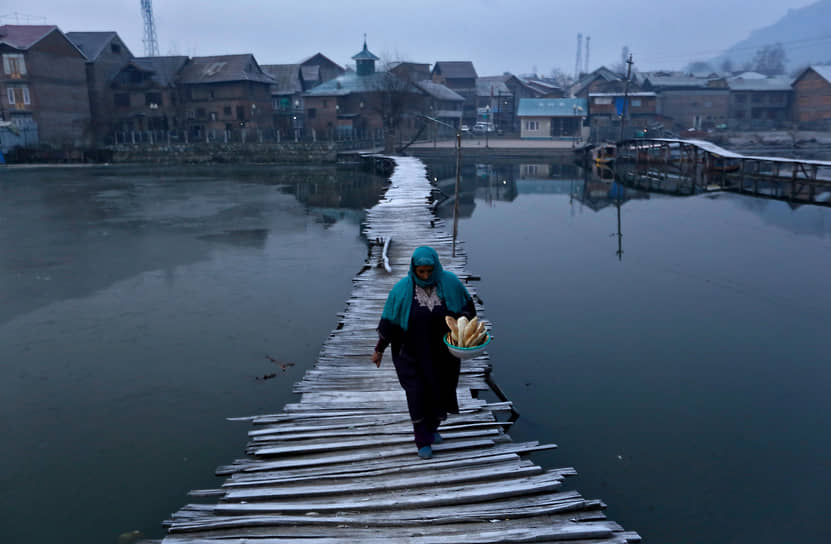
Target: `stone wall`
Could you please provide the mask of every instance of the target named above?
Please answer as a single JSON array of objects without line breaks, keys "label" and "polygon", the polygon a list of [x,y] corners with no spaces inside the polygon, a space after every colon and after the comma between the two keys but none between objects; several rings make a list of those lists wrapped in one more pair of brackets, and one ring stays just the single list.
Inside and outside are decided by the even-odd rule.
[{"label": "stone wall", "polygon": [[335,163],[337,158],[337,148],[333,143],[320,142],[318,143],[267,143],[263,144],[253,143],[231,143],[227,144],[203,143],[160,145],[121,145],[108,147],[112,152],[112,163],[134,162],[168,164],[223,163]]}]

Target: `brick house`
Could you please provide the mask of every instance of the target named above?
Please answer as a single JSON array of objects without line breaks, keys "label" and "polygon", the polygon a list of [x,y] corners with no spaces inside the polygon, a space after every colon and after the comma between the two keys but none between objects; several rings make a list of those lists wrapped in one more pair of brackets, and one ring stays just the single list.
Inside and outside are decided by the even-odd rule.
[{"label": "brick house", "polygon": [[464,98],[463,111],[463,122],[472,126],[477,120],[477,112],[476,108],[477,94],[476,81],[478,77],[472,61],[438,61],[434,65],[431,75],[434,82],[442,84],[449,88]]},{"label": "brick house", "polygon": [[66,37],[87,57],[86,70],[91,119],[92,140],[97,144],[109,142],[112,129],[114,106],[114,99],[110,84],[112,79],[134,56],[115,32],[67,32]]},{"label": "brick house", "polygon": [[180,98],[184,106],[184,126],[188,140],[206,140],[223,139],[223,134],[228,133],[232,139],[253,137],[266,131],[269,135],[273,126],[271,86],[275,83],[274,79],[263,71],[252,54],[192,57],[182,69],[178,78]]},{"label": "brick house", "polygon": [[620,117],[624,110],[624,100],[628,99],[626,125],[633,131],[644,131],[653,125],[658,119],[657,108],[658,100],[655,92],[645,91],[630,92],[627,97],[623,92],[597,93],[589,93],[587,102],[592,130],[596,133],[598,140],[616,139],[619,135]]},{"label": "brick house", "polygon": [[728,78],[727,82],[730,92],[730,98],[728,114],[728,126],[735,130],[763,130],[787,128],[791,126],[793,117],[792,113],[793,91],[790,78],[784,77],[747,78],[741,77]]},{"label": "brick house", "polygon": [[385,71],[376,71],[375,66],[378,57],[371,53],[365,42],[362,51],[352,57],[356,64],[356,69],[318,86],[305,93],[307,132],[311,130],[314,138],[321,139],[369,139],[384,143],[384,147],[390,150],[395,143],[394,138],[399,142],[411,136],[424,122],[418,115],[425,111],[427,94],[412,82]]},{"label": "brick house", "polygon": [[148,141],[152,142],[167,139],[184,137],[179,134],[183,129],[184,109],[176,84],[177,76],[188,61],[186,56],[133,57],[111,80],[109,92],[113,100],[112,127],[107,139],[120,142]]},{"label": "brick house", "polygon": [[303,138],[305,130],[305,115],[304,92],[343,74],[345,69],[321,53],[317,53],[299,63],[262,65],[263,71],[272,77],[275,81],[271,88],[274,127],[282,136]]},{"label": "brick house", "polygon": [[90,109],[87,83],[85,55],[55,26],[37,25],[2,25],[0,29],[0,51],[3,67],[0,77],[1,104],[0,111],[3,120],[15,123],[24,134],[25,146],[44,144],[56,147],[83,147],[89,144],[90,128]]},{"label": "brick house", "polygon": [[730,92],[724,79],[719,77],[696,77],[688,74],[668,72],[653,72],[641,76],[641,90],[652,91],[658,94],[657,113],[667,127],[679,132],[688,129],[704,130],[726,124],[728,118],[729,100]]},{"label": "brick house", "polygon": [[792,84],[794,96],[794,120],[800,128],[826,130],[831,130],[831,65],[813,65],[805,69],[797,75]]}]

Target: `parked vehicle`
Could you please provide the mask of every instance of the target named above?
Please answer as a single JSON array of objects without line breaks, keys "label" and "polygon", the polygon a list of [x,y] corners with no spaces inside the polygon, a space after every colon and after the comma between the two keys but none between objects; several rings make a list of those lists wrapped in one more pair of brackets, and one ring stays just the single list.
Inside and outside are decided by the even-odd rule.
[{"label": "parked vehicle", "polygon": [[474,126],[472,130],[475,133],[484,133],[486,132],[491,133],[495,131],[494,125],[491,123],[481,122],[477,122]]},{"label": "parked vehicle", "polygon": [[463,135],[466,134],[470,134],[471,130],[469,126],[465,124],[462,124],[460,128],[460,130]]}]

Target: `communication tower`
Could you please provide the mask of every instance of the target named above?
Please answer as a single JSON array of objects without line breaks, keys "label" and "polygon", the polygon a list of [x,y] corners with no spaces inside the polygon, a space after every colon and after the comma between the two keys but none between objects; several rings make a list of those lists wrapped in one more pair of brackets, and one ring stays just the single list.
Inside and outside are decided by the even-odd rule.
[{"label": "communication tower", "polygon": [[577,47],[574,77],[575,80],[579,79],[580,75],[580,71],[582,63],[582,33],[577,33]]},{"label": "communication tower", "polygon": [[586,36],[585,41],[585,66],[584,73],[589,73],[589,68],[590,46],[590,36]]},{"label": "communication tower", "polygon": [[144,25],[144,35],[143,40],[145,56],[159,56],[159,52],[151,0],[141,0],[141,7]]}]

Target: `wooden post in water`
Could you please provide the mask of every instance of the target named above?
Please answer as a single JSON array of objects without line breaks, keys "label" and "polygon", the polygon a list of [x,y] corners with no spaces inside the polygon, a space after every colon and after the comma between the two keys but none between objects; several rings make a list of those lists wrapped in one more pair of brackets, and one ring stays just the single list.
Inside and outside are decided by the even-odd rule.
[{"label": "wooden post in water", "polygon": [[456,157],[456,176],[455,187],[454,210],[453,230],[452,251],[452,256],[456,258],[456,242],[458,231],[459,198],[460,190],[461,149],[461,132],[460,128],[457,128]]}]

